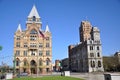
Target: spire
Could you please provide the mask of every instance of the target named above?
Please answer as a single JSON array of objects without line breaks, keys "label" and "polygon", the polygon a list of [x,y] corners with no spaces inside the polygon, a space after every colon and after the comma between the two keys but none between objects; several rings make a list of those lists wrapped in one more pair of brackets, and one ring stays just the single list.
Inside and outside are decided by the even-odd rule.
[{"label": "spire", "polygon": [[17,32],[18,31],[22,32],[20,31],[22,31],[21,26],[21,24],[18,24]]},{"label": "spire", "polygon": [[48,25],[46,25],[46,29],[45,32],[50,32]]},{"label": "spire", "polygon": [[34,15],[36,18],[40,18],[40,17],[36,8],[34,4],[32,8],[32,9],[28,17],[28,18],[32,18]]}]

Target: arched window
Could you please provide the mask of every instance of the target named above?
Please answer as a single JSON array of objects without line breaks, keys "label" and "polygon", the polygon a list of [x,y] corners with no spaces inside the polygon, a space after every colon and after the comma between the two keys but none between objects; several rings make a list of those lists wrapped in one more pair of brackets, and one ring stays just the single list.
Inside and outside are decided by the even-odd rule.
[{"label": "arched window", "polygon": [[98,61],[98,67],[101,67],[101,61]]},{"label": "arched window", "polygon": [[97,56],[100,57],[100,53],[98,51]]},{"label": "arched window", "polygon": [[24,66],[27,66],[28,64],[27,60],[24,60]]},{"label": "arched window", "polygon": [[19,66],[20,65],[20,61],[17,57],[16,62],[16,66]]},{"label": "arched window", "polygon": [[90,63],[92,68],[95,67],[95,61],[91,61]]},{"label": "arched window", "polygon": [[49,65],[50,60],[48,59],[50,58],[47,58],[46,63],[46,65]]},{"label": "arched window", "polygon": [[97,46],[97,50],[100,50],[99,46]]},{"label": "arched window", "polygon": [[31,66],[36,66],[36,62],[33,60],[30,62]]},{"label": "arched window", "polygon": [[31,34],[37,34],[38,32],[34,29],[32,29],[30,33]]}]

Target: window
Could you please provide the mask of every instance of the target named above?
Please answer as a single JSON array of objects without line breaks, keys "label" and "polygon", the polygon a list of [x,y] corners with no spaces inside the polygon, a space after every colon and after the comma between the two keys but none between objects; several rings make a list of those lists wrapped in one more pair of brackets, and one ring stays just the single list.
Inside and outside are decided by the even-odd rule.
[{"label": "window", "polygon": [[31,42],[32,41],[33,41],[37,39],[37,37],[32,35],[30,37]]},{"label": "window", "polygon": [[98,61],[98,67],[101,67],[101,61]]},{"label": "window", "polygon": [[16,61],[16,66],[19,66],[19,60]]},{"label": "window", "polygon": [[98,51],[97,56],[100,57],[100,53]]},{"label": "window", "polygon": [[46,47],[50,47],[48,42],[47,44],[46,42]]},{"label": "window", "polygon": [[93,50],[93,46],[90,46],[90,50]]},{"label": "window", "polygon": [[33,59],[30,63],[31,66],[36,66],[36,63]]},{"label": "window", "polygon": [[16,47],[20,47],[20,42],[16,42]]},{"label": "window", "polygon": [[31,56],[35,56],[35,51],[32,50],[31,52]]},{"label": "window", "polygon": [[92,68],[95,67],[95,62],[93,61],[90,62]]},{"label": "window", "polygon": [[41,51],[39,51],[39,56],[42,56],[43,52]]},{"label": "window", "polygon": [[23,72],[26,72],[26,68],[23,68]]},{"label": "window", "polygon": [[41,43],[39,43],[39,47],[42,48],[43,46],[43,44]]},{"label": "window", "polygon": [[26,66],[27,65],[27,61],[25,60],[24,62],[24,66]]},{"label": "window", "polygon": [[99,46],[97,46],[97,50],[99,50]]},{"label": "window", "polygon": [[50,50],[46,51],[46,56],[50,56],[50,51],[48,51]]},{"label": "window", "polygon": [[33,21],[36,21],[36,17],[34,15],[33,17]]},{"label": "window", "polygon": [[18,37],[15,39],[20,40],[20,36],[16,36]]},{"label": "window", "polygon": [[27,43],[24,43],[24,47],[27,47]]},{"label": "window", "polygon": [[36,43],[30,43],[30,47],[37,47]]},{"label": "window", "polygon": [[90,57],[94,57],[94,53],[90,53]]},{"label": "window", "polygon": [[49,68],[46,68],[46,72],[49,72]]},{"label": "window", "polygon": [[18,50],[16,50],[16,56],[20,56],[20,51]]},{"label": "window", "polygon": [[49,37],[46,37],[46,40],[49,41]]},{"label": "window", "polygon": [[38,32],[34,29],[32,29],[30,33],[31,34],[37,34]]},{"label": "window", "polygon": [[27,51],[24,51],[23,54],[25,56],[27,56]]},{"label": "window", "polygon": [[48,58],[46,61],[46,65],[48,66],[50,61],[49,60]]},{"label": "window", "polygon": [[42,66],[42,60],[40,58],[39,62],[39,66]]},{"label": "window", "polygon": [[20,64],[20,62],[18,58],[16,61],[16,66],[19,66]]}]

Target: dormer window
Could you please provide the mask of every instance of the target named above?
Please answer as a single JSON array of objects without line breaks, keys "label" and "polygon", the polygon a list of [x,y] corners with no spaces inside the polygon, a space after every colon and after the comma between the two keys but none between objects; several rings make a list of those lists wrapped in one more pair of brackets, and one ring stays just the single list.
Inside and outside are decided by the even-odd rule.
[{"label": "dormer window", "polygon": [[36,17],[34,15],[33,17],[33,21],[36,21]]}]

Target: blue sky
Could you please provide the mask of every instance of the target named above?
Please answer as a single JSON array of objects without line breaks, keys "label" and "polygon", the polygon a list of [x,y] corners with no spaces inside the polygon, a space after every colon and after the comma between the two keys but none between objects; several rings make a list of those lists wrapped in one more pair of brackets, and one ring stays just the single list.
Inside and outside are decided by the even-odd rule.
[{"label": "blue sky", "polygon": [[27,17],[29,14],[34,4],[36,5],[37,9],[42,20],[42,29],[45,30],[45,27],[47,23],[48,23],[50,30],[52,33],[52,49],[53,63],[55,59],[62,59],[68,57],[68,45],[73,44],[77,44],[79,41],[79,30],[80,22],[84,20],[87,20],[91,22],[92,26],[97,26],[100,30],[101,32],[102,48],[103,55],[106,56],[114,54],[115,52],[120,50],[120,24],[120,0],[0,0],[0,38],[0,45],[3,46],[3,50],[1,51],[0,52],[0,65],[2,61],[10,65],[12,65],[14,37],[14,32],[15,32],[17,28],[19,23],[21,23],[22,29],[25,30],[26,28],[26,23]]}]

